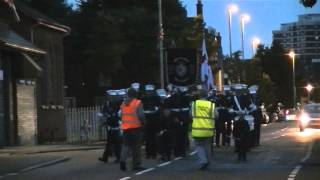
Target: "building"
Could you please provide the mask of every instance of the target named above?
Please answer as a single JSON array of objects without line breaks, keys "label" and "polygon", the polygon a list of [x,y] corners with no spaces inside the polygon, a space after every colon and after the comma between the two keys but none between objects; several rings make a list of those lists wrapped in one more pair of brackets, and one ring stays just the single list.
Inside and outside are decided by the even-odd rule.
[{"label": "building", "polygon": [[307,14],[303,15],[299,15],[297,22],[288,23],[282,24],[280,30],[273,31],[273,40],[278,42],[287,50],[293,50],[297,55],[296,60],[297,58],[298,63],[303,63],[304,67],[305,67],[304,71],[310,71],[314,66],[318,66],[320,63],[320,14]]},{"label": "building", "polygon": [[64,102],[63,86],[64,82],[63,72],[63,38],[71,32],[69,27],[62,25],[38,12],[19,1],[15,0],[16,11],[19,18],[15,15],[13,8],[3,1],[0,1],[0,146],[17,145],[30,145],[39,143],[39,142],[64,140],[66,137],[63,102]]}]

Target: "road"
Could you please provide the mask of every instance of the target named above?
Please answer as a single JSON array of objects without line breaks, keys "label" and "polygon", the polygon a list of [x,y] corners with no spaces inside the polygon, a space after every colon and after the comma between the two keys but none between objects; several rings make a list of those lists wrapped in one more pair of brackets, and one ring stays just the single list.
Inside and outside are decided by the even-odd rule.
[{"label": "road", "polygon": [[[17,164],[10,163],[10,173],[7,167],[1,167],[0,175],[0,179],[7,180],[76,180],[80,179],[87,180],[137,179],[148,180],[162,180],[167,179],[171,180],[184,179],[224,179],[229,180],[233,179],[242,180],[260,179],[264,180],[316,180],[320,179],[320,129],[307,129],[302,133],[291,123],[274,123],[262,128],[261,142],[261,146],[255,148],[248,153],[248,162],[238,162],[236,154],[233,151],[233,147],[225,147],[215,148],[213,161],[207,171],[199,171],[196,163],[198,158],[192,150],[186,158],[177,158],[169,162],[160,162],[156,160],[143,160],[144,167],[148,168],[146,171],[138,172],[129,171],[123,172],[119,170],[119,165],[114,163],[109,163],[105,164],[97,161],[97,158],[102,154],[102,150],[97,150],[66,152],[60,152],[31,155],[27,155],[23,158],[19,156],[11,157],[7,157],[8,162],[13,162],[13,158]],[[25,158],[30,159],[41,159],[46,158],[49,162],[54,159],[65,158],[64,161],[48,166],[38,168],[25,163]]]}]

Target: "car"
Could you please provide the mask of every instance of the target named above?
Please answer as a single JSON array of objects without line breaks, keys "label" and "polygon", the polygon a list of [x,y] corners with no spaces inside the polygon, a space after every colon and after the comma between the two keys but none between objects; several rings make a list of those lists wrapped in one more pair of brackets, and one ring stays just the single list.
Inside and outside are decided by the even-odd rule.
[{"label": "car", "polygon": [[311,128],[318,127],[319,129],[320,125],[320,103],[311,103],[313,104],[308,104],[304,105],[302,109],[300,114],[298,116],[298,122],[299,128],[301,132],[305,130],[305,128],[309,127]]},{"label": "car", "polygon": [[297,110],[294,108],[290,108],[292,109],[287,109],[285,113],[285,120],[288,121],[293,121],[297,120],[297,116],[296,113],[297,115]]}]

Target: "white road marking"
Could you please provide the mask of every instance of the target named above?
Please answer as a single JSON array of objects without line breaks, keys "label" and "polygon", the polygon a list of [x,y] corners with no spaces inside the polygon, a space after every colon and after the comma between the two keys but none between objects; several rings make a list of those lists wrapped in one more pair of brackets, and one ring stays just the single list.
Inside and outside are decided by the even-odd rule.
[{"label": "white road marking", "polygon": [[17,173],[8,173],[3,176],[15,176],[19,174]]},{"label": "white road marking", "polygon": [[4,178],[4,176],[0,176],[0,180],[2,178]]},{"label": "white road marking", "polygon": [[197,151],[194,151],[188,154],[191,156],[197,153]]},{"label": "white road marking", "polygon": [[169,161],[158,165],[158,167],[161,167],[171,164],[171,161]]},{"label": "white road marking", "polygon": [[43,163],[42,163],[28,167],[23,169],[19,171],[20,173],[23,172],[29,171],[35,169],[45,166],[46,166],[57,163],[63,161],[70,159],[67,157],[63,157],[55,160],[54,160]]},{"label": "white road marking", "polygon": [[[295,180],[296,175],[298,174],[302,167],[302,165],[297,165],[291,172],[287,180]],[[307,153],[305,157],[299,162],[301,163],[305,163],[310,157],[312,153],[313,145],[314,147],[314,142],[310,143],[312,144],[309,144]]]},{"label": "white road marking", "polygon": [[150,168],[145,170],[144,170],[137,173],[134,174],[136,175],[140,175],[151,171],[155,169],[156,168]]},{"label": "white road marking", "polygon": [[290,176],[289,174],[289,178],[295,178],[296,175],[295,174],[291,174]]},{"label": "white road marking", "polygon": [[119,179],[120,180],[124,180],[131,179],[131,177],[126,177]]},{"label": "white road marking", "polygon": [[176,161],[182,159],[184,157],[178,157],[174,159]]}]

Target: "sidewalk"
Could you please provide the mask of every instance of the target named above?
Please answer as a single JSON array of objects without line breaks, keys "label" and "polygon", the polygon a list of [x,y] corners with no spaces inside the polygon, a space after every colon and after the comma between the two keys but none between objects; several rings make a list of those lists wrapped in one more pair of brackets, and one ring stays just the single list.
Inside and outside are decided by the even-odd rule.
[{"label": "sidewalk", "polygon": [[58,152],[71,151],[88,150],[103,149],[105,145],[105,142],[94,142],[96,143],[84,144],[56,144],[44,145],[24,146],[15,146],[5,147],[1,149],[0,150],[0,155],[9,154],[9,155],[24,154],[32,154],[41,153]]}]

